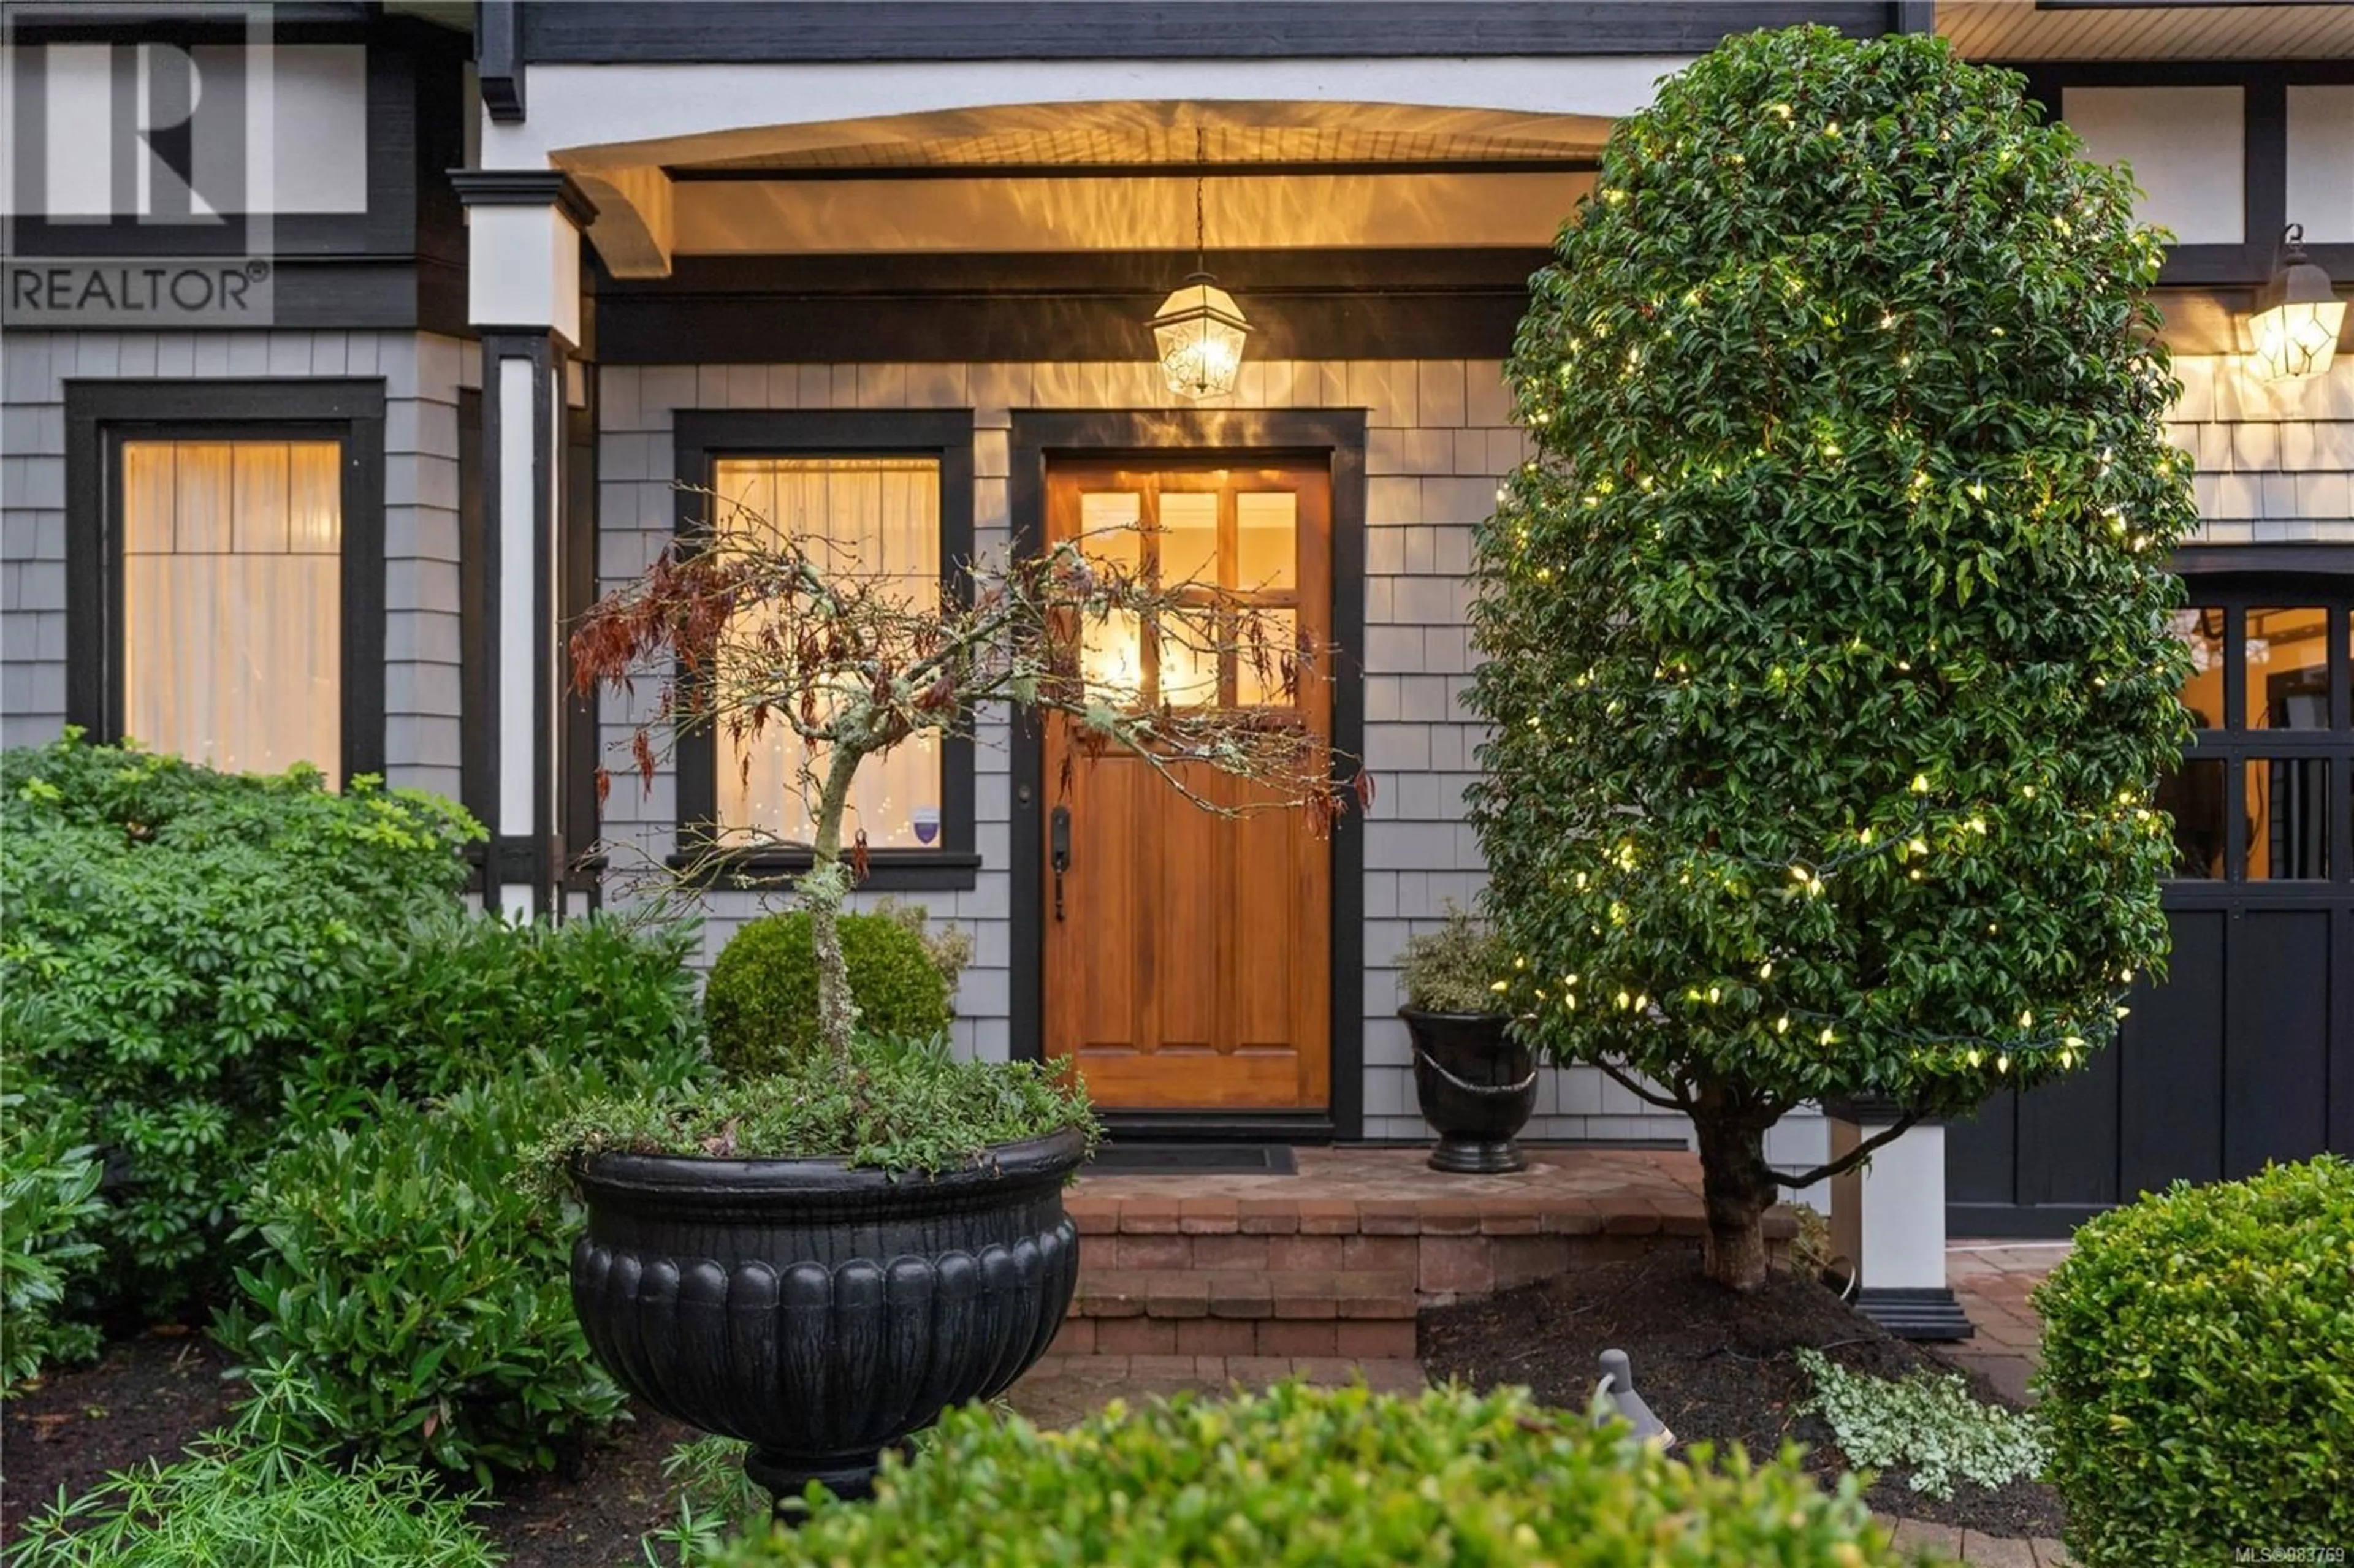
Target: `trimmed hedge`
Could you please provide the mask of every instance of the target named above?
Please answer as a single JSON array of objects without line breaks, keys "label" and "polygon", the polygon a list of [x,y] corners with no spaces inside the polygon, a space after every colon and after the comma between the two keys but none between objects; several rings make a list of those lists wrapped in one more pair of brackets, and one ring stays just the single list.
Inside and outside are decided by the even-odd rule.
[{"label": "trimmed hedge", "polygon": [[[782,1071],[817,1047],[817,978],[810,916],[802,911],[758,918],[740,928],[715,961],[705,990],[705,1004],[714,1059],[729,1075],[750,1075]],[[839,927],[862,1032],[918,1040],[943,1033],[950,1023],[949,987],[918,928],[889,913],[841,916]]]},{"label": "trimmed hedge", "polygon": [[1783,1568],[1866,1568],[1902,1562],[1872,1524],[1850,1478],[1828,1495],[1788,1456],[1754,1467],[1745,1458],[1674,1460],[1570,1414],[1538,1408],[1522,1389],[1480,1396],[1455,1387],[1410,1399],[1285,1383],[1261,1394],[1207,1404],[1188,1396],[1132,1410],[1119,1401],[1075,1428],[1051,1433],[976,1405],[950,1413],[911,1463],[887,1454],[872,1503],[843,1504],[812,1487],[813,1510],[799,1529],[741,1543],[722,1561],[737,1568],[1043,1568],[1049,1564],[1318,1564],[1320,1568],[1464,1563],[1682,1568],[1769,1563]]},{"label": "trimmed hedge", "polygon": [[2123,1568],[2228,1562],[2236,1549],[2354,1543],[2354,1163],[2327,1155],[2303,1165],[2274,1167],[2244,1181],[2197,1187],[2182,1184],[2094,1219],[2076,1231],[2074,1251],[2033,1295],[2044,1324],[2039,1385],[2053,1452],[2048,1476],[2068,1504],[2067,1546],[2084,1568]]}]

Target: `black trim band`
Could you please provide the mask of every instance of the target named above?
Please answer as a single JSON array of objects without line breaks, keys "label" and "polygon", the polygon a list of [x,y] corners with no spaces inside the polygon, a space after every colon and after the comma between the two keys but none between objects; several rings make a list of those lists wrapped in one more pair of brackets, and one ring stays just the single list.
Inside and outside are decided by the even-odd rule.
[{"label": "black trim band", "polygon": [[[1192,0],[1184,5],[1068,4],[1042,0],[895,0],[889,5],[854,5],[803,0],[751,6],[708,0],[672,0],[661,5],[534,5],[521,7],[521,44],[513,63],[695,63],[949,60],[1214,59],[1684,55],[1703,53],[1731,34],[1809,23],[1828,24],[1854,37],[1878,37],[1897,25],[1894,5],[1861,0],[1618,0],[1615,3],[1573,3],[1569,0],[1364,0],[1344,6],[1316,0]],[[521,117],[520,72],[486,49],[482,68],[487,81],[494,69],[516,75],[512,102]]]}]

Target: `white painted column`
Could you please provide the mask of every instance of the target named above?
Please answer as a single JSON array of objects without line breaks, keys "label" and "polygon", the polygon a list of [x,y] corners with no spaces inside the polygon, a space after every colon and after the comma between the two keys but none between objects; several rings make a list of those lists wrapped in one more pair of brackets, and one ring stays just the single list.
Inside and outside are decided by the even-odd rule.
[{"label": "white painted column", "polygon": [[563,449],[567,357],[580,344],[580,237],[594,213],[566,175],[555,171],[472,170],[451,176],[467,208],[470,240],[469,306],[482,351],[486,580],[482,642],[465,654],[493,662],[487,713],[465,716],[487,739],[475,749],[493,776],[483,794],[493,812],[484,903],[511,919],[554,918],[564,913],[563,875],[567,850],[561,838],[563,662],[559,577],[564,522]]},{"label": "white painted column", "polygon": [[[1862,1166],[1832,1179],[1830,1227],[1834,1249],[1854,1262],[1859,1275],[1856,1306],[1866,1315],[1899,1335],[1921,1340],[1970,1338],[1972,1328],[1946,1282],[1946,1146],[1943,1122],[1925,1119],[1875,1150]],[[1831,1159],[1838,1160],[1896,1122],[1896,1109],[1885,1102],[1858,1100],[1828,1104]]]}]

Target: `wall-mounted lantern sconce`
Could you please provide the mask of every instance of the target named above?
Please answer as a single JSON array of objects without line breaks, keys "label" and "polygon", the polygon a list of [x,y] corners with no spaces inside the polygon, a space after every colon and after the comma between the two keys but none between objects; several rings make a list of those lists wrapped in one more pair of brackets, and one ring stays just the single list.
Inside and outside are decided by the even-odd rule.
[{"label": "wall-mounted lantern sconce", "polygon": [[1197,126],[1195,199],[1197,268],[1168,298],[1148,323],[1154,336],[1157,357],[1170,390],[1184,397],[1198,398],[1226,394],[1235,388],[1250,325],[1230,293],[1219,287],[1205,268],[1203,176],[1205,137]]},{"label": "wall-mounted lantern sconce", "polygon": [[2329,276],[2305,256],[2302,224],[2289,224],[2284,230],[2271,279],[2259,293],[2250,324],[2257,373],[2267,381],[2324,376],[2331,365],[2348,304],[2336,297]]}]

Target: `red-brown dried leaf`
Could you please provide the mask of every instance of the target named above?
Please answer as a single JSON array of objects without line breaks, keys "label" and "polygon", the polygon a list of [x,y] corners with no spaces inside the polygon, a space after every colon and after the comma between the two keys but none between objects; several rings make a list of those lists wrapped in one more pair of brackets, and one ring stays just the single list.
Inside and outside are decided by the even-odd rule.
[{"label": "red-brown dried leaf", "polygon": [[851,864],[854,884],[864,884],[869,876],[871,863],[867,835],[863,828],[854,833],[851,855]]}]

